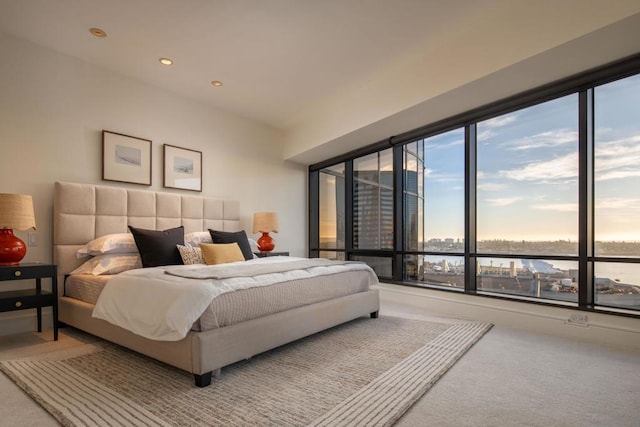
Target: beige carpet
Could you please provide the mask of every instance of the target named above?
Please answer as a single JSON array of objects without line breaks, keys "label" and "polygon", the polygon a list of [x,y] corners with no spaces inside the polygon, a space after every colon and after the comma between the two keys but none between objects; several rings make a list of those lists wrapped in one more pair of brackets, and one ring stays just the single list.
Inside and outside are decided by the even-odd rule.
[{"label": "beige carpet", "polygon": [[387,317],[376,319],[360,319],[227,367],[211,386],[203,389],[194,387],[191,375],[113,345],[88,345],[89,353],[60,360],[39,360],[33,358],[3,362],[0,366],[5,373],[63,424],[69,426],[92,425],[270,425],[277,426],[322,425],[392,425],[421,396],[490,328],[491,324],[470,322],[442,323]]}]

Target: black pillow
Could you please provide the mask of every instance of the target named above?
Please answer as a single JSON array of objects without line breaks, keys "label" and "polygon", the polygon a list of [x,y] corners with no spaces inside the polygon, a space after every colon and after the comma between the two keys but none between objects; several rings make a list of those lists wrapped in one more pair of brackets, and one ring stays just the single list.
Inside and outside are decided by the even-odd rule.
[{"label": "black pillow", "polygon": [[253,254],[245,231],[231,232],[218,231],[209,229],[212,239],[213,243],[237,243],[242,251],[245,260],[253,259]]},{"label": "black pillow", "polygon": [[184,245],[184,227],[182,226],[162,231],[144,229],[128,226],[133,235],[135,242],[141,257],[142,263],[144,268],[158,266],[183,264],[177,245]]}]

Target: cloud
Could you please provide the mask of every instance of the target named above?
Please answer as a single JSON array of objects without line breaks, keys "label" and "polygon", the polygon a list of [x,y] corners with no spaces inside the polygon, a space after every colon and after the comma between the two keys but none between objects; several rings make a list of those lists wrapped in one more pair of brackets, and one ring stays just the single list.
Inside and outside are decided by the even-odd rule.
[{"label": "cloud", "polygon": [[518,139],[508,144],[508,149],[513,150],[520,151],[540,148],[553,147],[568,144],[575,144],[576,150],[578,145],[578,133],[576,130],[566,129],[558,129],[556,130],[548,131]]},{"label": "cloud", "polygon": [[596,197],[596,207],[595,205],[597,211],[606,210],[613,210],[617,211],[634,209],[632,210],[640,210],[640,199],[636,198],[600,198]]},{"label": "cloud", "polygon": [[481,122],[480,127],[495,128],[503,127],[512,123],[517,120],[517,114],[508,114],[501,116],[497,117]]},{"label": "cloud", "polygon": [[485,199],[485,201],[489,204],[493,206],[505,206],[513,204],[517,202],[518,201],[522,200],[522,197],[516,196],[512,197],[498,198],[489,199]]},{"label": "cloud", "polygon": [[597,181],[603,181],[615,179],[621,179],[640,176],[640,135],[636,135],[625,138],[611,141],[603,142],[598,141],[595,146],[595,177]]},{"label": "cloud", "polygon": [[562,212],[578,212],[578,203],[559,203],[557,204],[553,204],[533,205],[532,208],[539,210],[546,210]]},{"label": "cloud", "polygon": [[499,171],[499,176],[518,181],[532,181],[545,182],[561,180],[574,179],[578,176],[578,155],[576,151],[547,161],[538,161],[527,164],[523,167],[515,169]]},{"label": "cloud", "polygon": [[477,189],[483,191],[501,191],[505,189],[507,185],[500,183],[491,183],[488,182],[484,183],[478,183],[477,185]]}]

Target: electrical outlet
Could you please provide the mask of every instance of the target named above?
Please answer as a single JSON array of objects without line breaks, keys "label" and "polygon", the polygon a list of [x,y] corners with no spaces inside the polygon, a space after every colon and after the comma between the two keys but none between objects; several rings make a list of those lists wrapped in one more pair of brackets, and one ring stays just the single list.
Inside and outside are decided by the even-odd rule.
[{"label": "electrical outlet", "polygon": [[568,323],[573,324],[584,326],[588,326],[588,318],[586,314],[578,313],[574,314],[571,314],[568,320]]}]

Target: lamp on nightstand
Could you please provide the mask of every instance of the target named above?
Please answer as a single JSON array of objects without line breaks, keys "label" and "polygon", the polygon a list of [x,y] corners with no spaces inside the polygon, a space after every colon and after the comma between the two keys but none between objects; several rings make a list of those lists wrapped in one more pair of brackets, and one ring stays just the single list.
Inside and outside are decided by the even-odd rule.
[{"label": "lamp on nightstand", "polygon": [[254,213],[253,220],[253,233],[262,233],[262,236],[257,241],[258,247],[261,252],[268,252],[273,250],[275,246],[274,242],[268,232],[273,232],[277,233],[279,231],[278,218],[277,213],[273,212],[262,212],[260,213]]},{"label": "lamp on nightstand", "polygon": [[26,230],[30,228],[35,229],[36,227],[33,206],[32,196],[25,195],[0,193],[0,265],[18,265],[26,254],[26,245],[22,240],[13,234],[13,229]]}]

